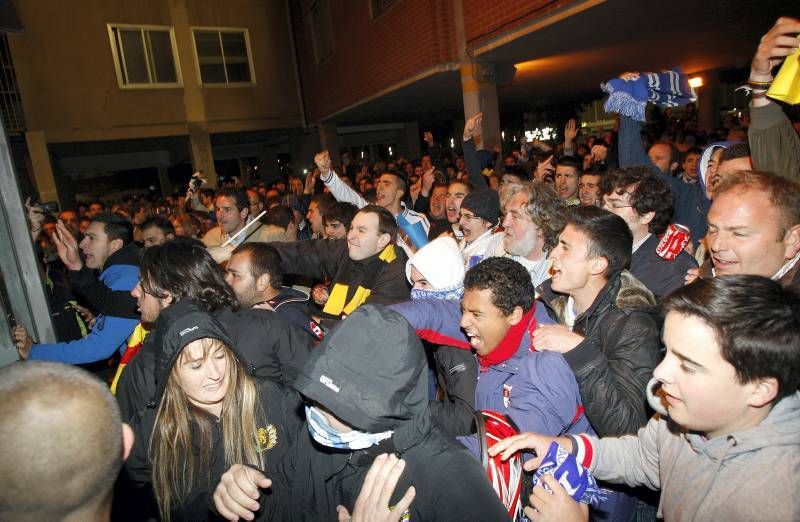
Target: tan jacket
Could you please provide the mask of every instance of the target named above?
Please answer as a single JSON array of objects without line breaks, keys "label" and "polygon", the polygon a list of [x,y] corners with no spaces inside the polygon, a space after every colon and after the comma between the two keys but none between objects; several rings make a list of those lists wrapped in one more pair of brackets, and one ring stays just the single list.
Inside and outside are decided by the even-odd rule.
[{"label": "tan jacket", "polygon": [[[218,225],[211,229],[203,236],[202,241],[206,247],[213,247],[220,246],[229,239],[228,234],[223,231],[221,227]],[[244,241],[237,242],[237,245],[243,242],[264,242],[275,241],[276,239],[270,239],[270,235],[263,224],[253,225],[246,233]]]}]

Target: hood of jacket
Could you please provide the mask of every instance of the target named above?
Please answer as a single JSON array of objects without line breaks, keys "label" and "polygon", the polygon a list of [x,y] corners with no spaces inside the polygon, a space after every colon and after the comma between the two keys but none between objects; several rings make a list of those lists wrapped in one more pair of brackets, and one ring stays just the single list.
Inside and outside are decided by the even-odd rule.
[{"label": "hood of jacket", "polygon": [[212,338],[220,340],[233,351],[235,355],[241,359],[223,325],[214,316],[200,308],[197,303],[190,299],[183,299],[162,310],[155,324],[156,336],[155,374],[156,390],[155,395],[148,404],[148,408],[156,408],[164,392],[169,375],[181,352],[185,346],[196,340],[204,338]]},{"label": "hood of jacket", "polygon": [[142,251],[135,243],[131,242],[110,255],[106,260],[102,268],[102,272],[113,265],[131,265],[139,268]]},{"label": "hood of jacket", "polygon": [[373,433],[394,431],[393,443],[401,451],[411,446],[429,430],[427,365],[423,347],[409,323],[398,313],[380,305],[362,305],[325,338],[319,347],[315,348],[305,365],[300,370],[293,386],[302,394],[326,408],[345,423],[358,430]]},{"label": "hood of jacket", "polygon": [[[655,309],[656,301],[652,293],[626,269],[617,275],[612,277],[598,295],[590,307],[576,319],[576,325],[582,318],[604,313],[611,306],[621,310],[628,310],[635,309],[651,313],[658,313]],[[548,280],[537,288],[541,298],[555,314],[559,322],[563,324],[564,320],[564,312],[568,299],[567,295],[554,292],[551,287],[551,281]]]},{"label": "hood of jacket", "polygon": [[[798,446],[800,442],[800,391],[784,398],[775,405],[766,418],[758,425],[752,428],[709,440],[697,433],[689,433],[685,436],[695,451],[708,455],[712,459],[719,462],[744,454],[753,452],[766,447],[784,446],[788,448]],[[768,474],[770,470],[760,470]]]}]

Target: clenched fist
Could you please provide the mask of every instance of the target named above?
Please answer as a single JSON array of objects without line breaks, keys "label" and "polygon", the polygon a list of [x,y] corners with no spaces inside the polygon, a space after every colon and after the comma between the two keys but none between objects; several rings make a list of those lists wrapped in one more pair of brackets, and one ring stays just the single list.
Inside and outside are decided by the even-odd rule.
[{"label": "clenched fist", "polygon": [[320,153],[316,154],[314,160],[322,175],[326,175],[331,169],[331,161],[329,153],[326,149]]}]

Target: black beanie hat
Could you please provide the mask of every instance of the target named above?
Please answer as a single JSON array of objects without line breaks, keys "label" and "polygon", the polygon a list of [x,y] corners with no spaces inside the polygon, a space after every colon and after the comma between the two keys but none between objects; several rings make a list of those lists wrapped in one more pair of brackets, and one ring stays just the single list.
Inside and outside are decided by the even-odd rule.
[{"label": "black beanie hat", "polygon": [[500,203],[498,193],[490,189],[485,189],[472,192],[465,197],[461,204],[461,208],[466,209],[489,222],[494,226],[498,224],[500,216]]}]

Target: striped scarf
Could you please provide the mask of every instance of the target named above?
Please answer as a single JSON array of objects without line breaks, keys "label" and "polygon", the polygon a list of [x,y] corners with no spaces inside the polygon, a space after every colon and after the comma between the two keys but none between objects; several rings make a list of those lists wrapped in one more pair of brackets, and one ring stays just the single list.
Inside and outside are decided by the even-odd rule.
[{"label": "striped scarf", "polygon": [[645,121],[645,109],[648,102],[664,107],[673,107],[687,104],[696,100],[696,94],[688,82],[688,77],[679,69],[655,73],[641,73],[634,79],[615,78],[601,84],[601,89],[610,95],[604,106],[605,111],[618,113],[638,121]]}]

